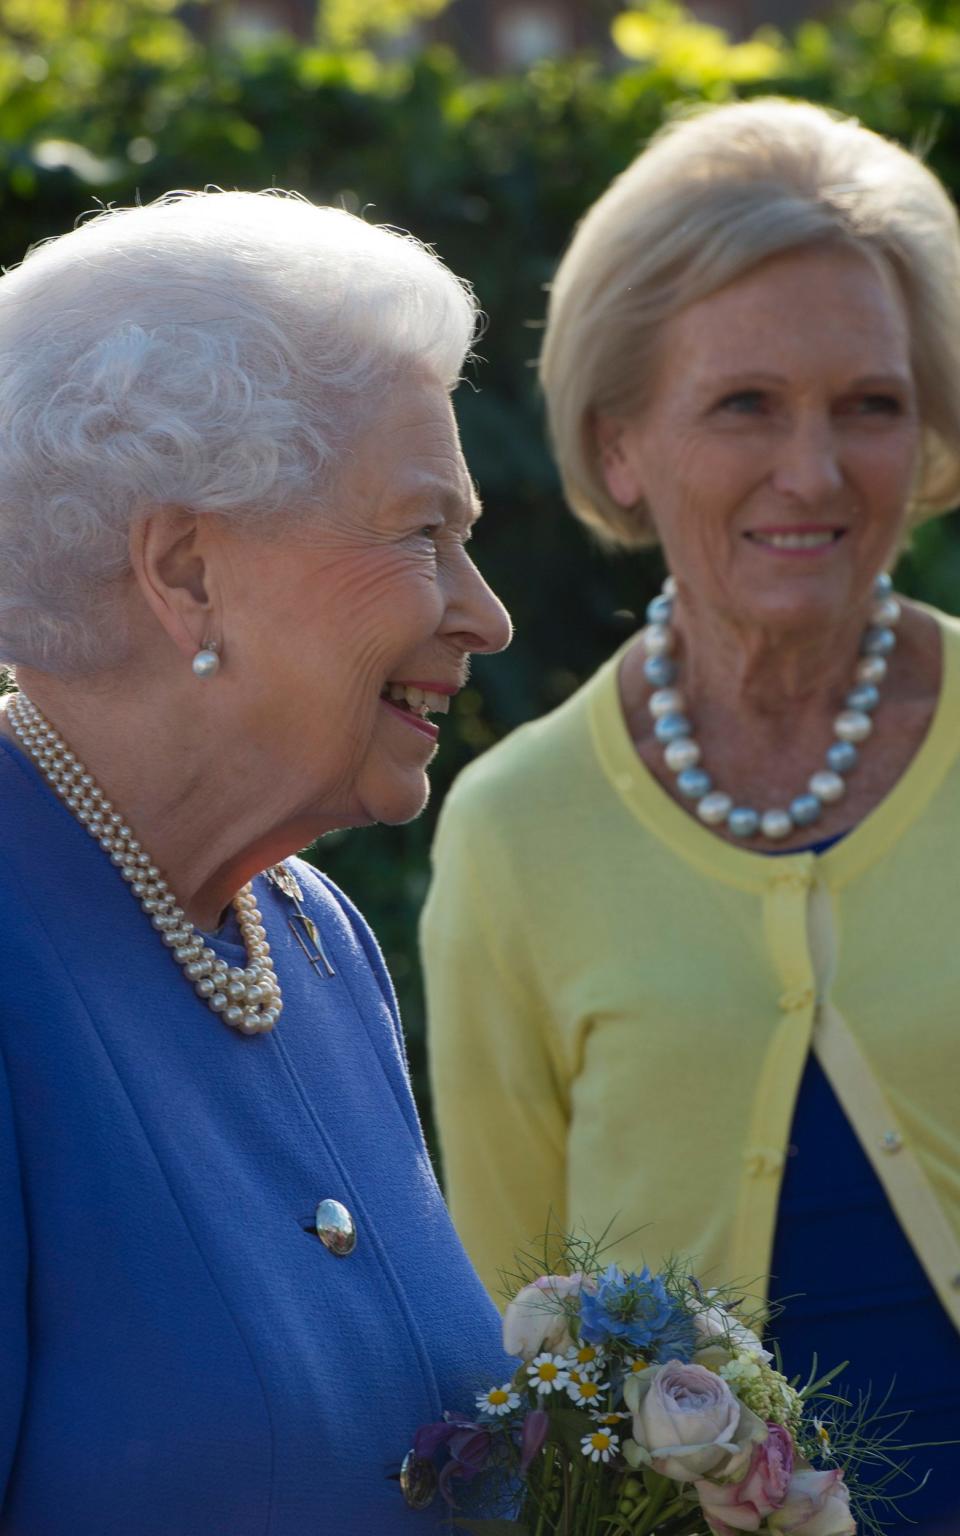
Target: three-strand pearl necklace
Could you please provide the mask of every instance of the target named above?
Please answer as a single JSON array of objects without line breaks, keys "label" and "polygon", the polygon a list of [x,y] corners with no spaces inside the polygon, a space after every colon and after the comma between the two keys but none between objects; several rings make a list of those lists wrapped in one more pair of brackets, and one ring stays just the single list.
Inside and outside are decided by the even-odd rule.
[{"label": "three-strand pearl necklace", "polygon": [[676,635],[672,623],[676,585],[669,577],[660,594],[648,605],[643,639],[645,653],[644,674],[653,689],[648,702],[657,740],[662,744],[667,767],[675,774],[679,794],[695,803],[696,814],[709,826],[724,826],[734,836],[745,840],[758,835],[776,842],[817,821],[825,805],[841,800],[846,790],[845,776],[858,764],[859,746],[872,733],[872,714],[880,700],[879,686],[886,676],[888,660],[896,645],[895,627],[901,615],[900,604],[893,595],[891,578],[885,572],[876,579],[870,620],[861,640],[854,685],[845,697],[845,709],[834,719],[834,741],[826,753],[826,766],[810,776],[806,791],[795,797],[786,808],[776,807],[761,811],[714,787],[711,777],[701,766],[702,750],[694,737],[683,694],[677,687]]},{"label": "three-strand pearl necklace", "polygon": [[22,691],[12,696],[6,712],[17,739],[52,788],[109,857],[199,997],[230,1026],[247,1035],[270,1031],[282,1010],[281,992],[252,886],[246,883],[232,900],[248,961],[247,968],[230,967],[210,946],[186,916],[151,857],[74,753]]}]

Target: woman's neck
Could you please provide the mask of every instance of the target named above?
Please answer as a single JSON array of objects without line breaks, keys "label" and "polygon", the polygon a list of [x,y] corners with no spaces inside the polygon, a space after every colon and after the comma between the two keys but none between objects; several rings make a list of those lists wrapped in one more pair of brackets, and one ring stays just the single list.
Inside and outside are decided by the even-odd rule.
[{"label": "woman's neck", "polygon": [[[259,761],[255,743],[232,742],[215,709],[199,718],[174,688],[133,688],[127,680],[66,680],[18,668],[18,684],[88,770],[158,866],[190,920],[203,931],[215,930],[234,895],[253,875],[305,845],[324,830],[292,808],[281,777]],[[9,721],[3,716],[0,728],[8,739],[17,741]]]},{"label": "woman's neck", "polygon": [[[681,690],[706,769],[716,787],[732,795],[736,803],[761,809],[787,805],[806,788],[811,773],[825,766],[825,754],[834,739],[834,722],[852,685],[865,615],[855,615],[850,624],[796,638],[740,632],[701,613],[694,617],[677,610],[679,674],[675,686]],[[906,603],[898,630],[898,640],[874,719],[874,727],[841,801],[825,806],[817,831],[826,836],[849,829],[872,811],[906,769],[928,730],[938,699],[941,666],[939,629],[930,616]],[[651,686],[644,676],[644,650],[639,638],[620,664],[619,683],[624,717],[640,758],[666,791],[693,815],[694,805],[681,797],[655,732],[649,708]],[[779,846],[785,850],[810,841],[809,828],[800,827]],[[715,834],[736,841],[722,826]]]},{"label": "woman's neck", "polygon": [[762,730],[775,732],[781,724],[795,732],[799,719],[835,714],[841,699],[851,686],[862,634],[870,616],[867,611],[852,614],[839,624],[814,630],[787,631],[740,624],[720,613],[685,610],[681,602],[674,621],[679,640],[680,686],[694,709],[708,708],[745,724],[751,720]]}]

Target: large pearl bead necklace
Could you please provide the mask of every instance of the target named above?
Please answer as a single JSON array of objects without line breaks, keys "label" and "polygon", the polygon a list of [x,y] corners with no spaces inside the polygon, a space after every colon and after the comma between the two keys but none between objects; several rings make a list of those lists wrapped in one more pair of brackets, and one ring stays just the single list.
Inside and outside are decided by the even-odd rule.
[{"label": "large pearl bead necklace", "polygon": [[252,886],[246,883],[232,900],[249,962],[246,968],[231,967],[204,942],[203,935],[190,923],[154,862],[90,774],[32,702],[21,692],[12,696],[6,712],[18,740],[53,789],[109,857],[199,997],[228,1025],[247,1036],[272,1030],[282,1010],[282,996]]},{"label": "large pearl bead necklace", "polygon": [[773,842],[785,839],[796,829],[814,824],[825,806],[841,799],[846,791],[845,776],[858,764],[858,749],[873,729],[872,714],[880,700],[879,686],[887,675],[888,659],[896,645],[895,627],[902,610],[892,591],[892,580],[885,572],[876,579],[870,623],[863,633],[853,688],[846,694],[844,710],[834,720],[835,739],[826,753],[826,766],[810,776],[806,791],[795,797],[786,808],[774,807],[762,812],[715,788],[709,774],[700,766],[702,751],[693,734],[682,692],[677,687],[676,636],[671,624],[677,585],[669,577],[660,594],[648,606],[644,633],[644,675],[653,688],[648,703],[656,737],[663,747],[666,764],[675,775],[680,795],[695,802],[696,815],[707,825],[726,828],[736,838],[749,839],[759,835]]}]

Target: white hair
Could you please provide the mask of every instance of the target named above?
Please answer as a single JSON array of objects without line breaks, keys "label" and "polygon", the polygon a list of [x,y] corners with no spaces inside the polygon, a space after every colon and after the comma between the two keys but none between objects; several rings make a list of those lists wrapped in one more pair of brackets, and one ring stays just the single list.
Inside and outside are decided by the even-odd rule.
[{"label": "white hair", "polygon": [[838,245],[856,248],[891,271],[906,301],[923,437],[923,455],[912,510],[920,517],[960,501],[960,225],[943,185],[914,155],[850,119],[805,102],[764,99],[697,110],[667,125],[587,212],[558,268],[552,287],[541,364],[551,435],[569,504],[579,517],[607,540],[634,547],[656,540],[647,507],[620,507],[606,489],[596,435],[597,418],[642,410],[656,385],[660,337],[664,322],[681,309],[715,292],[770,257],[809,246]]},{"label": "white hair", "polygon": [[66,674],[118,663],[127,644],[115,593],[128,568],[128,528],[134,518],[164,505],[220,513],[263,525],[318,517],[352,440],[405,372],[421,368],[452,389],[476,331],[477,308],[471,292],[417,239],[289,194],[214,191],[169,194],[148,206],[102,212],[72,232],[31,249],[22,265],[0,278],[0,660]]}]

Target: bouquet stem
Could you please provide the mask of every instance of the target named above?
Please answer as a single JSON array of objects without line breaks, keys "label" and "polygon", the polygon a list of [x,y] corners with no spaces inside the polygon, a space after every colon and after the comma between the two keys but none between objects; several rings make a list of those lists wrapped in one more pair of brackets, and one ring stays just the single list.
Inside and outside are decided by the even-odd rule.
[{"label": "bouquet stem", "polygon": [[538,1500],[537,1521],[534,1532],[534,1536],[544,1536],[547,1513],[547,1502],[546,1495],[552,1483],[555,1454],[555,1447],[549,1443],[544,1452],[545,1462],[541,1482],[542,1494]]},{"label": "bouquet stem", "polygon": [[[669,1518],[666,1507],[671,1494],[675,1492],[675,1485],[668,1478],[658,1478],[648,1493],[648,1501],[641,1524],[633,1526],[634,1536],[648,1536],[655,1531],[656,1526],[663,1518]],[[675,1498],[672,1503],[679,1504]]]}]

